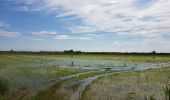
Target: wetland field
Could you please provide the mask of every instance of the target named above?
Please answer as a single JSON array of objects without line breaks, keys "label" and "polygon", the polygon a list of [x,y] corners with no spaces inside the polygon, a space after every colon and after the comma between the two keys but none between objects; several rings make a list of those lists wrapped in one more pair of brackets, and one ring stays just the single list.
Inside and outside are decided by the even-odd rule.
[{"label": "wetland field", "polygon": [[0,100],[170,100],[170,55],[146,54],[91,54],[76,53],[68,54],[70,53],[48,54],[43,54],[11,53],[0,53]]}]

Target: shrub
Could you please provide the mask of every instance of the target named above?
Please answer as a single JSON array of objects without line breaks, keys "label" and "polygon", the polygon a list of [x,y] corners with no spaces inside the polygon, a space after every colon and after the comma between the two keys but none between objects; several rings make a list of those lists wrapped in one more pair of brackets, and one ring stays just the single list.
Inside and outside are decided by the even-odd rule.
[{"label": "shrub", "polygon": [[9,84],[8,80],[4,79],[0,77],[0,95],[4,95],[8,90],[9,89],[9,85],[8,82]]},{"label": "shrub", "polygon": [[155,96],[150,95],[152,96],[146,97],[145,96],[145,100],[157,100],[153,97]]},{"label": "shrub", "polygon": [[170,100],[170,84],[168,84],[164,86],[164,91],[166,100]]}]

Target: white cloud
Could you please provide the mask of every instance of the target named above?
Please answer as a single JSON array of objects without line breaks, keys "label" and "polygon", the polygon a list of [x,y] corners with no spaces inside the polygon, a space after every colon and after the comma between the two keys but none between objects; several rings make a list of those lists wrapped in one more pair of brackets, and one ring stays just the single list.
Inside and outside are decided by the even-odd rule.
[{"label": "white cloud", "polygon": [[[135,3],[141,1],[139,0],[83,0],[85,1],[79,0],[41,0],[41,4],[38,2],[34,0],[17,0],[18,3],[19,2],[23,2],[33,10],[38,11],[43,11],[50,12],[56,14],[56,16],[61,18],[63,17],[70,16],[74,16],[82,21],[83,25],[81,26],[71,26],[70,29],[73,33],[77,33],[92,32],[97,31],[110,32],[114,32],[118,31],[127,30],[141,29],[140,31],[136,31],[135,34],[141,34],[141,31],[144,31],[140,28],[146,29],[149,28],[153,28],[163,26],[170,26],[170,14],[167,14],[170,12],[169,8],[170,2],[169,0],[157,0],[153,2],[147,2],[152,4],[143,3],[141,2],[137,4]],[[142,33],[144,35],[152,34],[155,32],[150,32],[149,29],[147,33]],[[134,32],[129,31],[128,34],[132,34],[133,36]],[[148,17],[152,18],[149,20],[146,18]],[[160,32],[165,29],[159,29]],[[121,31],[117,33],[121,34]],[[143,9],[138,9],[138,8],[142,8]],[[16,0],[12,0],[12,1],[16,1]]]},{"label": "white cloud", "polygon": [[31,40],[40,41],[45,41],[45,39],[39,38],[34,38]]},{"label": "white cloud", "polygon": [[0,36],[9,37],[16,37],[20,35],[22,35],[18,32],[14,32],[2,30],[0,30]]},{"label": "white cloud", "polygon": [[16,37],[20,35],[21,35],[21,33],[12,31],[8,31],[7,29],[11,26],[7,23],[2,21],[0,21],[0,37],[3,37],[1,36],[6,37]]},{"label": "white cloud", "polygon": [[40,31],[38,32],[33,32],[30,34],[35,35],[39,35],[37,36],[46,35],[54,35],[59,34],[57,32],[49,31]]},{"label": "white cloud", "polygon": [[55,37],[55,39],[64,40],[69,38],[69,36],[65,35],[59,35]]},{"label": "white cloud", "polygon": [[96,27],[92,27],[84,26],[78,26],[74,27],[71,27],[70,30],[74,33],[87,33],[96,32],[97,31]]},{"label": "white cloud", "polygon": [[114,41],[113,44],[119,46],[124,46],[131,45],[131,43],[130,42],[120,41]]},{"label": "white cloud", "polygon": [[[94,36],[95,35],[91,35],[91,34],[85,36],[80,34],[73,34],[75,35],[71,34],[60,34],[56,32],[48,31],[41,31],[39,32],[32,32],[31,34],[35,36],[41,36],[39,37],[44,36],[48,36],[46,35],[50,36],[50,35],[54,36],[55,39],[60,40],[92,40]],[[41,38],[37,38],[35,39],[34,37],[34,40],[43,40]]]},{"label": "white cloud", "polygon": [[[114,34],[125,35],[142,36],[144,39],[141,41],[116,41],[112,44],[123,47],[119,49],[128,51],[128,48],[132,48],[138,51],[146,50],[150,50],[154,49],[162,51],[170,51],[169,45],[170,41],[163,38],[162,35],[168,35],[170,31],[170,17],[170,10],[169,8],[170,4],[170,0],[151,0],[154,2],[149,2],[142,3],[143,0],[41,0],[39,4],[39,0],[11,0],[24,3],[31,11],[39,11],[43,13],[45,12],[52,13],[58,18],[56,19],[63,18],[69,18],[69,16],[74,16],[74,22],[76,18],[78,20],[82,23],[76,24],[67,28],[73,33],[94,33],[101,32],[103,33],[110,32]],[[94,37],[86,36],[58,35],[54,38],[61,40],[75,39],[88,40]],[[44,32],[34,32],[34,34],[48,34],[50,33]],[[166,26],[168,28],[162,28]],[[56,32],[52,32],[53,35]]]},{"label": "white cloud", "polygon": [[92,40],[92,37],[84,36],[77,36],[63,35],[59,35],[55,37],[55,39],[60,40]]},{"label": "white cloud", "polygon": [[22,7],[17,7],[13,10],[22,11],[32,11],[27,7],[29,6],[20,6]]},{"label": "white cloud", "polygon": [[10,25],[2,21],[0,21],[0,29],[9,28],[10,26]]},{"label": "white cloud", "polygon": [[126,40],[122,41],[118,40],[117,41],[113,41],[114,50],[115,48],[117,52],[118,51],[129,52],[135,51],[134,52],[138,51],[139,52],[150,52],[154,50],[161,52],[166,52],[170,51],[169,44],[170,46],[170,41],[169,39],[165,39],[162,37],[157,37],[151,38],[153,37],[148,37],[143,39],[138,40],[140,39],[125,41]]}]

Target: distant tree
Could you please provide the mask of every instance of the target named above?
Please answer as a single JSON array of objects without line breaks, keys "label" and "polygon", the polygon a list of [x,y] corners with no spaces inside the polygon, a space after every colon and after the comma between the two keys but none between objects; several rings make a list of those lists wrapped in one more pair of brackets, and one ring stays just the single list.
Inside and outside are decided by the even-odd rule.
[{"label": "distant tree", "polygon": [[14,52],[13,48],[12,50],[11,48],[10,52]]},{"label": "distant tree", "polygon": [[65,50],[64,53],[74,53],[74,50]]},{"label": "distant tree", "polygon": [[73,53],[74,51],[75,50],[70,50],[70,53]]},{"label": "distant tree", "polygon": [[[153,62],[157,61],[156,60],[156,57],[154,55],[152,58]],[[154,52],[153,50],[151,54],[156,54],[156,53],[155,49]]]},{"label": "distant tree", "polygon": [[44,54],[44,50],[43,52],[41,49],[40,54]]},{"label": "distant tree", "polygon": [[83,53],[80,51],[74,51],[77,53]]},{"label": "distant tree", "polygon": [[152,50],[152,54],[156,54],[156,53],[155,49],[153,52]]}]

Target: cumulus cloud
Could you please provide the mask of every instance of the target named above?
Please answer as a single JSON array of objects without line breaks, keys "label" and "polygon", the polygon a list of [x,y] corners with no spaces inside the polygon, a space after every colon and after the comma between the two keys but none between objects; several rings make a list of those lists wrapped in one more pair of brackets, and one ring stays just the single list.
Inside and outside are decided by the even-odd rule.
[{"label": "cumulus cloud", "polygon": [[14,32],[2,30],[0,30],[0,36],[7,37],[16,37],[20,35],[22,35],[18,32]]}]

